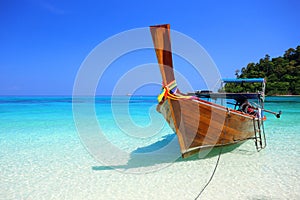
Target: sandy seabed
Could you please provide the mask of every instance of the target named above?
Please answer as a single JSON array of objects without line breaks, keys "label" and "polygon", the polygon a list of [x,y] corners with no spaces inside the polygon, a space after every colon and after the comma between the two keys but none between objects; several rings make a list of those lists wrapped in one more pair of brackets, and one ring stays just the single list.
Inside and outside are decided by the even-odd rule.
[{"label": "sandy seabed", "polygon": [[[138,167],[126,168],[126,165],[117,169],[111,168],[94,160],[80,144],[74,145],[79,141],[74,141],[64,145],[68,150],[63,154],[55,154],[55,146],[49,144],[39,149],[25,152],[20,149],[16,152],[23,155],[23,159],[16,160],[12,157],[8,158],[9,162],[1,163],[0,188],[0,199],[152,199],[195,199],[209,179],[217,161],[219,149],[215,149],[209,157],[201,160],[196,155],[186,160],[180,159],[173,163],[162,163],[142,164]],[[249,141],[230,151],[221,155],[219,165],[211,183],[201,195],[200,199],[294,199],[300,199],[299,158],[296,152],[286,155],[274,156],[268,148],[258,153],[255,149],[253,142]],[[61,148],[59,141],[53,141],[57,148]]]}]

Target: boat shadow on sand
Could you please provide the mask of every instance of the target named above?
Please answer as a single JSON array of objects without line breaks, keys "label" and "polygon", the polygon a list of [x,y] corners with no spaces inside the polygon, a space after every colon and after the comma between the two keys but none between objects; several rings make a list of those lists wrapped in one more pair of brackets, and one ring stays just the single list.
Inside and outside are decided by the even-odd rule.
[{"label": "boat shadow on sand", "polygon": [[169,165],[175,162],[183,162],[194,161],[198,160],[207,159],[218,156],[220,153],[225,154],[234,150],[234,153],[239,154],[248,155],[252,155],[256,151],[250,151],[243,149],[235,150],[243,143],[240,143],[228,146],[211,148],[209,149],[203,150],[199,153],[184,159],[181,157],[180,150],[176,134],[170,134],[163,137],[163,139],[147,146],[141,147],[137,149],[130,153],[130,156],[126,164],[115,165],[93,166],[92,169],[97,171],[106,170],[122,170],[120,171],[127,170],[137,168],[154,167],[161,164]]}]

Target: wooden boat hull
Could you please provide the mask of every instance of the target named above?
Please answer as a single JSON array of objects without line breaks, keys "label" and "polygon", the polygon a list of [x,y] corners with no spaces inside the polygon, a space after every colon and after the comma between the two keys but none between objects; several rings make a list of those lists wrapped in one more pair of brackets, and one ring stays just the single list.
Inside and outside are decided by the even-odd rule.
[{"label": "wooden boat hull", "polygon": [[[262,119],[256,117],[245,113],[227,108],[223,106],[205,101],[198,98],[182,94],[177,87],[174,74],[172,58],[170,34],[170,25],[168,24],[162,25],[150,26],[150,30],[163,82],[163,88],[162,92],[158,97],[159,104],[157,109],[164,117],[176,134],[177,134],[181,151],[183,157],[186,157],[204,148],[234,144],[248,139],[255,138],[256,142],[256,146],[258,150],[263,148],[260,129]],[[259,137],[256,137],[256,131],[259,130]]]},{"label": "wooden boat hull", "polygon": [[168,99],[157,106],[157,110],[161,113],[174,131],[177,134],[181,150],[182,156],[185,157],[198,152],[203,148],[207,148],[232,144],[254,138],[255,134],[254,125],[259,120],[263,120],[253,116],[229,109],[220,105],[201,100],[180,99],[176,100]]}]

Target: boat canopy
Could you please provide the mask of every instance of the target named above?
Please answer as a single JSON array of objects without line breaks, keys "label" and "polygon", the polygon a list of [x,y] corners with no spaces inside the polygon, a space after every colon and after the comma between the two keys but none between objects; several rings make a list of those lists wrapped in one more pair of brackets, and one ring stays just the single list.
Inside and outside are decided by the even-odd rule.
[{"label": "boat canopy", "polygon": [[222,79],[222,82],[225,83],[242,83],[246,82],[251,83],[264,83],[265,81],[265,79],[263,78],[241,78],[237,79],[233,78],[226,78]]}]

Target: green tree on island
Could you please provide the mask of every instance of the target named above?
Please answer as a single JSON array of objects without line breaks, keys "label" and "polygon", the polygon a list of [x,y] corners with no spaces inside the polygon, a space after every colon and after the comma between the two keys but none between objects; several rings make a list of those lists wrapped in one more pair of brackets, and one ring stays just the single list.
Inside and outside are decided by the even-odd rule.
[{"label": "green tree on island", "polygon": [[[297,46],[296,49],[290,48],[286,51],[283,56],[278,57],[270,59],[270,57],[267,53],[264,58],[260,59],[258,63],[250,63],[245,67],[240,70],[236,70],[235,74],[237,78],[266,78],[267,82],[266,89],[266,95],[300,95],[300,46]],[[252,92],[256,91],[260,88],[260,84],[248,84],[238,85],[230,83],[231,84],[226,84],[225,88],[227,92],[243,92],[247,91]]]}]

